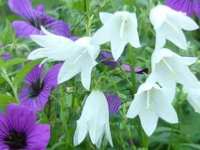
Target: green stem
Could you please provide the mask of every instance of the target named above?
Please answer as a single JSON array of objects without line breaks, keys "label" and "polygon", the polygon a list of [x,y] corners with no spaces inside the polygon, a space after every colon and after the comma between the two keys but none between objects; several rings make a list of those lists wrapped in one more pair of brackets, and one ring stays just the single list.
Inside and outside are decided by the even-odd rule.
[{"label": "green stem", "polygon": [[1,75],[7,83],[8,83],[12,90],[14,96],[17,101],[18,103],[19,101],[18,96],[17,89],[14,85],[9,77],[8,73],[7,72],[4,68],[1,68]]}]

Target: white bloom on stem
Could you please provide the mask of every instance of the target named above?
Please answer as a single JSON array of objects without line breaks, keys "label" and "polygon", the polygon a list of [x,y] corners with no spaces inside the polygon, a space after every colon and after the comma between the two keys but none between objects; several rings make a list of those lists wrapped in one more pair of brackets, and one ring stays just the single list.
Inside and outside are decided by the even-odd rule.
[{"label": "white bloom on stem", "polygon": [[147,135],[150,136],[155,131],[158,121],[159,117],[166,121],[170,123],[178,123],[178,118],[175,110],[171,104],[173,100],[175,95],[172,96],[169,89],[167,88],[161,88],[158,84],[151,82],[146,81],[148,82],[146,82],[140,86],[136,94],[135,95],[134,99],[129,108],[127,115],[128,118],[134,118],[138,115],[140,119],[143,128]]},{"label": "white bloom on stem", "polygon": [[185,87],[194,88],[199,88],[200,86],[200,84],[198,80],[195,76],[190,70],[189,66],[193,64],[198,59],[195,57],[183,57],[176,54],[168,49],[164,48],[162,49],[156,50],[153,52],[152,59],[152,77],[163,86],[171,88],[175,83],[179,83],[185,86]]},{"label": "white bloom on stem", "polygon": [[52,34],[47,31],[44,28],[42,29],[45,34],[46,35],[33,35],[31,36],[32,40],[38,44],[43,48],[40,48],[35,50],[29,54],[28,59],[33,60],[44,58],[45,58],[45,61],[49,59],[55,61],[64,61],[64,62],[59,72],[58,77],[58,82],[59,84],[65,81],[69,80],[76,75],[80,73],[81,73],[81,80],[84,87],[88,90],[90,89],[91,79],[91,75],[93,67],[97,64],[96,59],[99,54],[100,50],[100,47],[91,43],[91,38],[89,37],[84,37],[74,41],[68,38]]},{"label": "white bloom on stem", "polygon": [[156,49],[158,49],[163,48],[166,42],[166,40],[168,40],[175,44],[177,46],[182,49],[187,49],[187,41],[185,36],[182,30],[191,31],[195,30],[199,28],[197,24],[189,17],[185,14],[186,13],[176,11],[167,6],[163,5],[158,5],[151,10],[150,14],[150,18],[151,22],[153,25],[156,32]]},{"label": "white bloom on stem", "polygon": [[110,41],[111,43],[111,49],[114,59],[116,60],[121,56],[126,45],[129,43],[133,46],[137,48],[140,47],[140,44],[138,32],[137,30],[138,26],[136,15],[135,13],[130,13],[126,11],[118,11],[113,14],[104,12],[100,13],[100,18],[103,25],[94,35],[92,39],[92,41],[96,44],[102,44]]},{"label": "white bloom on stem", "polygon": [[77,126],[74,137],[74,143],[75,145],[79,145],[86,137],[88,133],[93,144],[94,144],[99,148],[101,144],[102,140],[102,139],[104,136],[104,134],[106,138],[109,142],[112,147],[113,145],[109,123],[109,109],[107,100],[105,96],[102,92],[98,91],[92,91],[92,92],[88,97],[85,102],[80,119],[77,122]]}]

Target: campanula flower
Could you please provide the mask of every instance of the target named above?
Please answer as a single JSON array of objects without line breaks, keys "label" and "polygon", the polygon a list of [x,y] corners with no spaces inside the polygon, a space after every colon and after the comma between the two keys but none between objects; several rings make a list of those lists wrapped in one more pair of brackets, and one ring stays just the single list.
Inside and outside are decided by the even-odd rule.
[{"label": "campanula flower", "polygon": [[129,43],[133,46],[137,48],[141,46],[140,45],[139,37],[137,29],[138,27],[136,15],[135,13],[130,13],[126,11],[118,11],[113,14],[104,12],[100,13],[100,17],[101,21],[103,24],[103,26],[99,29],[97,31],[94,35],[91,41],[97,44],[102,44],[107,42],[111,42],[111,49],[115,62],[121,56],[126,45]]},{"label": "campanula flower", "polygon": [[102,140],[102,139],[105,135],[106,140],[107,139],[111,146],[113,146],[113,144],[110,130],[109,119],[109,109],[107,100],[104,94],[105,93],[103,93],[99,91],[92,91],[90,95],[87,98],[84,105],[81,115],[80,119],[77,122],[77,126],[74,137],[74,144],[77,145],[79,145],[86,137],[88,133],[89,135],[91,140],[93,144],[94,144],[99,148],[101,144]]},{"label": "campanula flower", "polygon": [[190,31],[191,31],[195,30],[199,28],[197,24],[189,17],[184,13],[176,11],[167,6],[163,5],[158,5],[151,10],[150,15],[150,19],[153,26],[155,30],[156,34],[156,44],[155,49],[158,49],[163,48],[166,42],[166,40],[168,40],[180,48],[185,50],[186,48],[187,50],[187,41],[185,36],[183,30]]},{"label": "campanula flower", "polygon": [[91,43],[91,38],[89,37],[85,37],[77,39],[79,40],[73,41],[68,38],[56,35],[50,33],[44,29],[43,28],[43,33],[44,31],[45,35],[35,35],[31,36],[32,40],[34,41],[42,47],[30,53],[30,54],[27,59],[33,60],[42,58],[46,58],[45,60],[49,59],[55,61],[64,61],[64,62],[59,72],[58,77],[58,82],[59,84],[69,80],[76,75],[80,73],[81,75],[81,80],[84,87],[88,90],[90,89],[91,77],[92,70],[95,65],[97,64],[96,59],[98,56],[100,51],[100,47]]},{"label": "campanula flower", "polygon": [[178,118],[175,110],[171,104],[175,95],[171,96],[172,95],[168,93],[171,92],[166,88],[161,88],[158,84],[151,82],[146,81],[148,82],[146,82],[140,86],[136,94],[135,95],[133,102],[132,102],[128,111],[127,116],[129,118],[134,118],[138,115],[140,119],[143,128],[147,135],[150,136],[155,131],[158,121],[159,117],[166,121],[170,123],[176,123],[178,122]]}]

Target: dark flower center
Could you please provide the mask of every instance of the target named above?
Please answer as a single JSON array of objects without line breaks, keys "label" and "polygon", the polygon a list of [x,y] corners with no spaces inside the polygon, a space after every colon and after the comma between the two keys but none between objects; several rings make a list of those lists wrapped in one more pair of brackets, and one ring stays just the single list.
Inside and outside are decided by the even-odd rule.
[{"label": "dark flower center", "polygon": [[36,20],[33,19],[31,20],[30,21],[31,25],[40,30],[41,30],[41,25],[40,21],[39,21],[35,19]]},{"label": "dark flower center", "polygon": [[18,132],[14,130],[12,131],[10,131],[8,136],[4,139],[4,144],[5,144],[12,150],[14,150],[25,149],[27,145],[27,137],[25,133],[23,132]]},{"label": "dark flower center", "polygon": [[31,87],[30,96],[32,98],[37,97],[40,93],[42,90],[44,86],[43,81],[42,83],[40,79],[39,78],[36,82],[32,83]]}]

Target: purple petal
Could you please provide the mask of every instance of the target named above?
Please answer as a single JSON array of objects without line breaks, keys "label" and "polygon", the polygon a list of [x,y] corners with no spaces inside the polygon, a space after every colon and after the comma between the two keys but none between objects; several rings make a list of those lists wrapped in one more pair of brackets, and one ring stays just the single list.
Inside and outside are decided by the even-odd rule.
[{"label": "purple petal", "polygon": [[30,35],[35,34],[40,34],[40,30],[33,26],[27,22],[23,21],[14,21],[12,25],[16,33],[16,36],[19,37],[23,37],[28,38]]},{"label": "purple petal", "polygon": [[5,142],[1,141],[0,142],[0,150],[9,150],[8,146],[3,143]]},{"label": "purple petal", "polygon": [[106,97],[108,102],[109,108],[109,112],[113,114],[117,113],[119,110],[121,105],[121,101],[119,97],[116,95],[107,95]]},{"label": "purple petal", "polygon": [[30,92],[29,88],[26,87],[22,89],[21,93],[20,94],[20,104],[23,105],[36,112],[39,112],[43,110],[45,106],[48,101],[49,97],[51,93],[51,89],[50,89],[51,87],[46,86],[48,85],[43,85],[45,86],[42,90],[39,95],[33,98],[30,97]]},{"label": "purple petal", "polygon": [[148,73],[148,69],[146,68],[137,67],[134,69],[135,73],[140,74]]},{"label": "purple petal", "polygon": [[200,19],[200,1],[198,0],[194,0],[193,4],[193,8],[196,16],[198,16]]},{"label": "purple petal", "polygon": [[113,56],[112,58],[112,53],[107,51],[101,51],[99,56],[98,59],[98,60],[109,67],[113,69],[116,68],[119,62],[118,61],[114,61]]},{"label": "purple petal", "polygon": [[29,20],[35,19],[36,15],[35,17],[35,11],[33,10],[31,0],[9,0],[8,3],[9,6],[12,11],[17,14]]},{"label": "purple petal", "polygon": [[56,87],[58,82],[57,79],[59,71],[62,65],[63,64],[57,64],[53,66],[47,73],[44,79],[44,84],[48,85],[50,87],[55,88]]},{"label": "purple petal", "polygon": [[43,66],[37,65],[31,70],[32,71],[28,73],[25,79],[25,82],[29,85],[33,84],[31,83],[38,81],[36,80],[41,80],[43,75]]},{"label": "purple petal", "polygon": [[6,115],[7,123],[10,129],[14,129],[19,132],[27,132],[27,133],[31,131],[35,122],[36,122],[36,114],[32,111],[26,107],[14,104],[10,104],[7,108]]},{"label": "purple petal", "polygon": [[193,0],[167,0],[165,1],[166,5],[167,5],[172,8],[178,11],[181,11],[187,13],[187,15],[191,16],[191,14],[192,16],[194,12],[193,7]]},{"label": "purple petal", "polygon": [[72,34],[69,38],[74,41],[78,40],[79,38],[76,36],[72,36]]},{"label": "purple petal", "polygon": [[7,61],[11,59],[12,57],[10,53],[8,52],[4,52],[1,56],[3,60]]},{"label": "purple petal", "polygon": [[123,64],[122,67],[123,70],[127,72],[132,72],[132,67],[128,64]]},{"label": "purple petal", "polygon": [[43,4],[38,4],[40,5],[37,5],[35,9],[37,13],[37,11],[38,11],[44,14],[45,12],[45,8]]},{"label": "purple petal", "polygon": [[5,137],[7,136],[9,131],[9,127],[7,125],[6,118],[5,120],[5,115],[4,114],[0,114],[0,141]]},{"label": "purple petal", "polygon": [[2,150],[6,149],[4,150],[8,149],[7,145],[4,144],[4,140],[6,136],[7,137],[9,133],[9,128],[7,124],[7,119],[6,121],[5,115],[1,114],[0,115],[0,149]]},{"label": "purple petal", "polygon": [[45,22],[44,26],[45,24],[45,28],[46,28],[51,32],[55,34],[60,35],[65,37],[69,37],[71,36],[70,32],[70,28],[69,25],[67,25],[64,21],[58,20],[55,19],[49,16],[46,16],[46,18],[44,18],[43,20],[44,23],[44,19],[45,19],[46,24]]},{"label": "purple petal", "polygon": [[50,126],[48,125],[35,125],[34,129],[32,131],[28,136],[28,142],[27,140],[28,145],[27,149],[30,150],[45,150],[50,138]]}]

